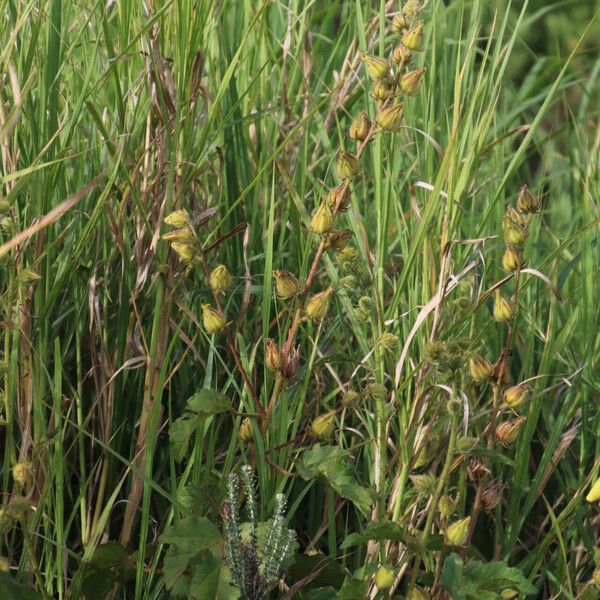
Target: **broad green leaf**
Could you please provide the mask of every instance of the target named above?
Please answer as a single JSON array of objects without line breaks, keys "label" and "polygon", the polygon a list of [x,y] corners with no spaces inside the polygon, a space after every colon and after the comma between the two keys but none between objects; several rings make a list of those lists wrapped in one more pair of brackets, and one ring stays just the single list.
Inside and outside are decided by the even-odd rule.
[{"label": "broad green leaf", "polygon": [[169,430],[169,436],[171,447],[175,460],[180,461],[185,457],[189,444],[190,439],[202,421],[206,418],[231,409],[231,402],[227,397],[220,393],[210,389],[203,389],[188,399],[183,415],[172,423]]},{"label": "broad green leaf", "polygon": [[199,562],[194,565],[192,577],[189,582],[189,592],[187,597],[191,600],[234,600],[239,598],[239,591],[231,585],[231,577],[228,569],[224,567],[218,559],[208,552],[206,552]]},{"label": "broad green leaf", "polygon": [[318,477],[323,477],[332,488],[341,496],[349,500],[366,516],[370,513],[372,498],[367,488],[362,487],[353,476],[353,467],[348,463],[349,452],[337,447],[315,444],[312,448],[304,452],[298,468],[299,473],[304,479],[308,480]]},{"label": "broad green leaf", "polygon": [[465,566],[461,558],[455,553],[447,557],[444,563],[441,576],[441,583],[448,591],[454,600],[502,600],[502,593],[510,590],[518,593],[519,598],[538,593],[537,589],[528,581],[520,570],[509,566],[505,562],[499,561],[488,563],[477,561],[470,562]]},{"label": "broad green leaf", "polygon": [[41,596],[36,592],[32,591],[25,585],[18,582],[8,574],[4,573],[0,573],[0,597],[4,600],[40,600]]},{"label": "broad green leaf", "polygon": [[303,554],[295,556],[294,560],[288,571],[287,581],[291,584],[298,582],[307,578],[311,579],[302,589],[305,591],[309,589],[331,586],[336,589],[340,588],[344,580],[345,572],[342,566],[338,561],[331,557],[323,554]]},{"label": "broad green leaf", "polygon": [[401,542],[405,540],[405,533],[403,527],[396,523],[381,523],[371,522],[366,527],[362,533],[354,533],[347,536],[341,546],[342,550],[353,546],[365,544],[370,540],[379,540],[377,541],[391,540]]},{"label": "broad green leaf", "polygon": [[195,563],[207,551],[219,554],[222,537],[218,528],[206,518],[187,517],[181,520],[175,525],[164,532],[160,538],[160,542],[171,546],[165,555],[164,566],[164,577],[168,589],[173,588],[178,581]]}]

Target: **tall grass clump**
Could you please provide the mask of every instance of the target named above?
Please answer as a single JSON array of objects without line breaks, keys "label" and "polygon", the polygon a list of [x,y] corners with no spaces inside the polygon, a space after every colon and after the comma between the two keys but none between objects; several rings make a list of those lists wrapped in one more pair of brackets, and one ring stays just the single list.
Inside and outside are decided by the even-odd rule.
[{"label": "tall grass clump", "polygon": [[408,0],[401,2],[204,1],[75,3],[70,0],[4,2],[0,35],[0,205],[1,417],[0,597],[78,599],[131,598],[261,599],[596,598],[600,587],[600,399],[599,222],[600,168],[598,10],[595,4]]}]

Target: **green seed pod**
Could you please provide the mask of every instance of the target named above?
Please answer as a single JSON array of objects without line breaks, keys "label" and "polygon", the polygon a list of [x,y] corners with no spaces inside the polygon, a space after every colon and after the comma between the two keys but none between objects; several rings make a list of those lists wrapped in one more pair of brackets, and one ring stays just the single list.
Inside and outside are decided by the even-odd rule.
[{"label": "green seed pod", "polygon": [[486,380],[492,376],[494,371],[493,366],[487,359],[475,353],[469,360],[469,371],[472,379],[477,383],[479,383]]},{"label": "green seed pod", "polygon": [[164,222],[168,225],[173,227],[180,228],[186,227],[190,224],[190,220],[188,212],[184,209],[179,209],[168,214],[165,218]]},{"label": "green seed pod", "polygon": [[245,417],[241,422],[239,429],[239,437],[243,442],[248,443],[253,443],[253,430],[251,421],[249,417]]},{"label": "green seed pod", "polygon": [[334,228],[335,220],[327,200],[324,200],[314,213],[311,222],[311,224],[313,231],[319,234],[325,234]]},{"label": "green seed pod", "polygon": [[406,16],[403,14],[398,14],[393,18],[392,25],[392,29],[395,33],[400,34],[408,27],[408,22]]},{"label": "green seed pod", "polygon": [[446,542],[450,545],[455,546],[462,546],[467,540],[468,533],[471,517],[466,517],[455,522],[448,526],[444,534]]},{"label": "green seed pod", "polygon": [[519,384],[506,389],[503,395],[504,402],[512,408],[516,408],[522,405],[529,397],[532,391],[531,386],[527,384]]},{"label": "green seed pod", "polygon": [[364,141],[368,134],[371,125],[368,117],[367,113],[363,111],[355,118],[349,130],[349,137],[354,140],[359,141]]},{"label": "green seed pod", "polygon": [[434,491],[437,481],[434,475],[428,474],[417,474],[415,475],[411,475],[409,476],[418,494],[423,496],[427,496],[431,495]]},{"label": "green seed pod", "polygon": [[373,86],[371,94],[372,98],[378,101],[385,101],[394,96],[394,90],[390,81],[386,79],[382,79],[384,80],[377,81]]},{"label": "green seed pod", "polygon": [[347,246],[342,250],[338,253],[337,258],[339,265],[345,267],[350,267],[359,261],[360,256],[357,249],[353,246]]},{"label": "green seed pod", "polygon": [[340,151],[338,159],[338,171],[340,176],[345,179],[351,179],[355,175],[360,172],[361,168],[360,164],[357,158],[353,155],[344,151]]},{"label": "green seed pod", "polygon": [[403,76],[400,81],[399,86],[404,93],[408,95],[413,95],[417,94],[420,88],[426,69],[424,68],[419,68],[408,73]]},{"label": "green seed pod", "polygon": [[518,196],[517,205],[520,212],[528,214],[532,214],[536,212],[540,209],[541,205],[541,199],[532,194],[526,184],[519,191]]},{"label": "green seed pod", "polygon": [[395,575],[393,569],[387,566],[381,565],[377,570],[375,574],[375,583],[379,591],[391,588],[393,584],[395,579]]},{"label": "green seed pod", "polygon": [[397,131],[401,126],[403,111],[403,104],[401,101],[400,103],[384,109],[379,112],[377,116],[377,122],[384,131],[391,132]]},{"label": "green seed pod", "polygon": [[313,436],[319,439],[329,438],[334,430],[336,411],[332,410],[319,416],[311,423],[311,431]]},{"label": "green seed pod", "polygon": [[504,238],[507,245],[516,247],[521,246],[526,239],[528,234],[526,224],[524,224],[520,215],[511,207],[503,217],[503,228]]},{"label": "green seed pod", "polygon": [[444,494],[440,498],[438,502],[438,509],[442,517],[446,518],[450,516],[454,513],[455,507],[455,502],[449,495]]},{"label": "green seed pod", "polygon": [[344,250],[353,236],[353,232],[348,229],[342,229],[340,230],[334,230],[326,234],[325,238],[326,244],[326,248],[332,248],[338,251],[338,252]]},{"label": "green seed pod", "polygon": [[352,390],[347,390],[349,391],[345,392],[342,398],[341,403],[343,407],[350,407],[355,405],[360,399],[360,395],[356,391]]},{"label": "green seed pod", "polygon": [[327,196],[327,202],[333,211],[337,206],[337,212],[344,212],[348,210],[350,206],[350,190],[348,185],[346,182],[342,182],[332,189]]},{"label": "green seed pod", "polygon": [[363,54],[362,59],[366,69],[367,73],[372,80],[377,81],[388,76],[389,72],[389,67],[388,63],[385,59],[366,54]]},{"label": "green seed pod", "polygon": [[423,47],[423,30],[424,24],[422,21],[418,21],[415,25],[405,32],[402,38],[402,42],[407,49],[414,51],[421,51]]},{"label": "green seed pod", "polygon": [[502,267],[505,272],[513,272],[521,268],[523,264],[523,253],[521,249],[517,247],[507,246],[503,254],[502,261]]},{"label": "green seed pod", "polygon": [[312,296],[306,304],[306,314],[311,319],[320,321],[325,318],[329,309],[330,299],[334,289],[330,286],[323,291]]},{"label": "green seed pod", "polygon": [[398,68],[400,70],[412,62],[413,55],[404,45],[400,44],[393,50],[391,60]]},{"label": "green seed pod", "polygon": [[225,265],[220,264],[210,273],[209,282],[214,293],[222,293],[228,289],[233,283],[233,279]]},{"label": "green seed pod", "polygon": [[214,334],[223,330],[226,325],[225,317],[221,311],[212,307],[210,304],[202,304],[202,314],[204,329],[210,334]]},{"label": "green seed pod", "polygon": [[297,294],[299,286],[298,281],[294,275],[287,271],[283,270],[273,270],[273,276],[275,280],[275,290],[278,297],[282,299],[288,299],[293,297]]},{"label": "green seed pod", "polygon": [[498,289],[496,292],[493,310],[493,317],[496,322],[504,322],[512,320],[517,312],[513,301],[506,297]]},{"label": "green seed pod", "polygon": [[389,332],[384,332],[381,337],[380,342],[384,349],[389,350],[387,351],[393,350],[396,346],[398,342],[399,338],[398,336]]},{"label": "green seed pod", "polygon": [[195,254],[194,246],[188,243],[172,242],[171,247],[178,256],[180,260],[184,263],[188,264],[192,262],[194,258]]},{"label": "green seed pod", "polygon": [[195,236],[192,230],[188,226],[183,228],[175,229],[166,233],[162,235],[162,239],[173,242],[191,243],[195,240]]}]

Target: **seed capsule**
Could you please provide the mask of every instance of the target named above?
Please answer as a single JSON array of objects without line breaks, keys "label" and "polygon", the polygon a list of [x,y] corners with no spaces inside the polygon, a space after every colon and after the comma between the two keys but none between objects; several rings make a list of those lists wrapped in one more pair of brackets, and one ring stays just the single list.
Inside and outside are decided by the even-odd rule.
[{"label": "seed capsule", "polygon": [[360,164],[357,158],[353,155],[344,151],[340,151],[338,159],[338,171],[340,176],[345,179],[350,179],[359,172],[360,172],[361,168]]},{"label": "seed capsule", "polygon": [[400,127],[402,120],[403,108],[403,104],[402,102],[382,110],[377,114],[377,122],[384,131],[393,132],[397,131]]},{"label": "seed capsule", "polygon": [[396,33],[401,34],[408,26],[408,22],[406,16],[403,14],[398,14],[393,18],[392,25],[392,30]]},{"label": "seed capsule", "polygon": [[319,234],[324,234],[330,231],[334,227],[335,221],[332,211],[327,201],[328,200],[323,200],[313,215],[311,222],[311,224],[313,231]]},{"label": "seed capsule", "polygon": [[342,398],[341,403],[343,407],[350,407],[355,405],[360,399],[360,395],[356,391],[352,390],[347,390],[349,391],[345,392]]},{"label": "seed capsule", "polygon": [[445,532],[445,539],[448,544],[455,546],[461,546],[466,542],[470,523],[472,517],[466,517],[449,525]]},{"label": "seed capsule", "polygon": [[340,230],[334,230],[325,235],[326,247],[336,249],[334,250],[340,251],[347,247],[348,243],[352,239],[353,235],[352,231],[348,229],[344,229]]},{"label": "seed capsule", "polygon": [[533,194],[525,184],[519,191],[517,200],[518,210],[522,212],[527,214],[531,214],[536,212],[540,209],[541,205],[541,199]]},{"label": "seed capsule", "polygon": [[319,416],[311,423],[311,431],[314,437],[322,439],[330,437],[334,429],[336,410],[332,410]]},{"label": "seed capsule", "polygon": [[394,582],[395,577],[394,572],[392,569],[382,565],[378,569],[375,574],[375,583],[378,589],[378,590],[382,590],[391,588]]},{"label": "seed capsule", "polygon": [[511,208],[503,217],[503,230],[505,242],[509,246],[520,246],[525,240],[528,234],[526,226],[518,213]]},{"label": "seed capsule", "polygon": [[312,296],[306,305],[306,314],[311,319],[318,320],[322,320],[326,317],[329,307],[331,295],[333,294],[333,289],[330,285],[328,288],[321,292]]},{"label": "seed capsule", "polygon": [[477,383],[479,383],[488,379],[493,375],[493,366],[487,359],[477,354],[470,358],[469,363],[469,371],[472,379]]},{"label": "seed capsule", "polygon": [[273,270],[273,276],[275,280],[275,290],[278,297],[282,299],[288,299],[293,297],[297,294],[299,285],[295,276],[289,272],[284,270]]},{"label": "seed capsule", "polygon": [[408,73],[403,76],[400,81],[399,86],[402,91],[408,95],[415,95],[419,91],[426,69],[422,68],[419,68]]},{"label": "seed capsule", "polygon": [[202,309],[203,325],[208,334],[214,334],[223,330],[226,325],[225,317],[221,311],[212,307],[210,304],[203,304]]},{"label": "seed capsule", "polygon": [[592,503],[596,502],[600,500],[600,478],[595,481],[595,482],[586,496],[586,501]]},{"label": "seed capsule", "polygon": [[370,122],[367,113],[363,111],[355,118],[350,128],[349,132],[349,136],[352,140],[363,141],[367,137],[370,127]]},{"label": "seed capsule", "polygon": [[502,261],[502,267],[504,271],[509,272],[513,272],[521,268],[523,264],[523,253],[520,248],[511,246],[507,246],[503,254]]},{"label": "seed capsule", "polygon": [[438,504],[438,509],[441,516],[446,518],[452,515],[455,507],[455,503],[453,499],[445,494],[440,497]]},{"label": "seed capsule", "polygon": [[245,417],[242,421],[239,428],[239,436],[242,441],[246,443],[252,443],[253,439],[253,430],[251,421],[249,417]]},{"label": "seed capsule", "polygon": [[472,458],[469,463],[467,471],[468,476],[471,481],[480,481],[492,473],[479,459]]},{"label": "seed capsule", "polygon": [[518,436],[521,427],[525,420],[525,417],[518,417],[501,423],[496,429],[496,436],[502,445],[507,448],[511,446]]},{"label": "seed capsule", "polygon": [[165,217],[164,221],[167,225],[178,228],[182,228],[188,226],[190,223],[190,218],[188,212],[184,209],[179,209],[170,213]]},{"label": "seed capsule", "polygon": [[520,406],[528,399],[531,394],[532,388],[527,384],[520,384],[511,387],[504,391],[503,398],[504,402],[512,408],[516,408]]},{"label": "seed capsule", "polygon": [[192,262],[195,254],[193,245],[188,243],[176,242],[172,242],[171,247],[176,253],[182,262],[188,264]]},{"label": "seed capsule", "polygon": [[404,33],[402,38],[402,42],[407,49],[414,51],[418,51],[422,50],[423,46],[423,28],[424,24],[421,20],[414,25],[414,26]]},{"label": "seed capsule", "polygon": [[418,474],[416,475],[411,475],[409,476],[418,494],[424,496],[428,496],[433,493],[436,485],[436,480],[434,476],[430,474]]},{"label": "seed capsule", "polygon": [[162,239],[169,241],[174,242],[190,243],[194,241],[195,236],[191,229],[187,227],[183,228],[175,229],[166,233],[162,235]]},{"label": "seed capsule", "polygon": [[275,341],[271,339],[267,339],[266,342],[265,360],[265,364],[268,370],[272,372],[278,371],[282,365],[282,360],[281,351],[279,347]]},{"label": "seed capsule", "polygon": [[377,81],[387,76],[389,72],[389,67],[388,63],[385,59],[367,54],[363,54],[362,59],[366,69],[367,73],[372,80]]},{"label": "seed capsule", "polygon": [[282,355],[282,359],[281,374],[285,379],[290,379],[294,377],[297,373],[299,364],[299,351],[297,347],[291,348],[287,355]]},{"label": "seed capsule", "polygon": [[332,210],[334,210],[337,206],[337,212],[344,212],[348,210],[350,206],[350,190],[347,182],[342,182],[329,191],[327,196],[327,200]]},{"label": "seed capsule", "polygon": [[230,287],[233,283],[233,279],[225,265],[220,264],[210,273],[209,282],[212,289],[215,293],[222,293]]},{"label": "seed capsule", "polygon": [[392,51],[392,62],[397,66],[399,70],[411,63],[413,55],[404,45],[400,44]]},{"label": "seed capsule", "polygon": [[386,101],[394,95],[394,90],[389,80],[385,79],[378,81],[374,84],[372,89],[371,96],[377,101]]},{"label": "seed capsule", "polygon": [[21,462],[14,465],[12,469],[12,473],[14,481],[21,486],[25,485],[29,477],[30,469],[28,465],[23,462]]},{"label": "seed capsule", "polygon": [[493,310],[493,318],[498,322],[503,322],[512,320],[516,313],[516,309],[514,303],[506,297],[498,290],[496,292]]}]

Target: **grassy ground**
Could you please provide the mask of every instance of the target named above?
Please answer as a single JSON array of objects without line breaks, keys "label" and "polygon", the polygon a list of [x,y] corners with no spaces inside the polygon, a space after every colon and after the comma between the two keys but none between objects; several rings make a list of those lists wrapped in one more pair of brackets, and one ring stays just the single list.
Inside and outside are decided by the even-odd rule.
[{"label": "grassy ground", "polygon": [[[229,475],[250,463],[259,489],[255,520],[266,523],[283,493],[296,541],[273,552],[285,557],[285,574],[271,596],[306,598],[498,598],[503,597],[596,598],[593,574],[600,566],[598,504],[584,499],[600,471],[599,215],[600,169],[598,7],[582,2],[497,4],[480,1],[430,2],[407,16],[408,26],[424,21],[423,47],[401,73],[427,68],[418,93],[377,101],[361,54],[388,57],[403,37],[391,28],[399,2],[232,1],[100,2],[1,0],[0,62],[2,393],[2,566],[2,598],[235,598],[220,517],[237,504],[226,500]],[[505,230],[521,218],[509,212],[524,184],[543,205],[515,228],[525,263],[504,271]],[[347,134],[354,118],[364,110],[370,119],[403,100],[403,124],[394,134],[367,128],[367,141],[355,143]],[[314,228],[327,229],[331,219],[353,235],[347,249],[336,252]],[[339,150],[358,154],[362,171],[345,181],[338,172]],[[338,203],[311,216],[334,185],[350,192],[348,212]],[[299,280],[298,294],[283,300],[274,287],[282,269]],[[234,279],[223,294],[208,275],[222,263]],[[526,398],[520,405],[506,391],[519,383]],[[509,302],[499,323],[497,291]],[[557,36],[545,43],[540,30]]]}]

